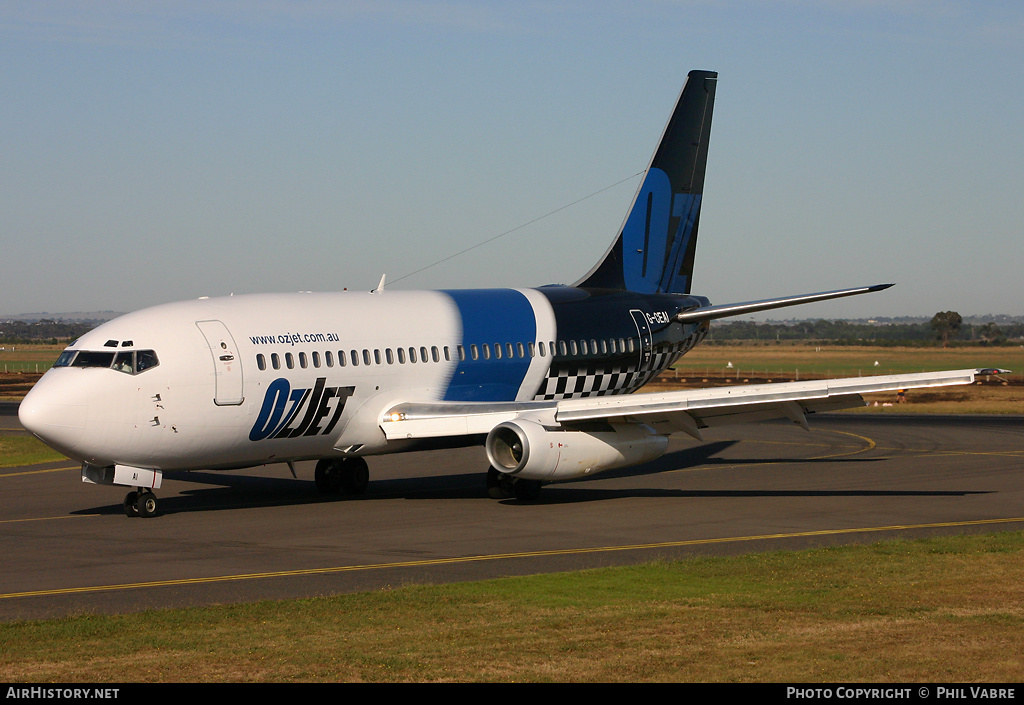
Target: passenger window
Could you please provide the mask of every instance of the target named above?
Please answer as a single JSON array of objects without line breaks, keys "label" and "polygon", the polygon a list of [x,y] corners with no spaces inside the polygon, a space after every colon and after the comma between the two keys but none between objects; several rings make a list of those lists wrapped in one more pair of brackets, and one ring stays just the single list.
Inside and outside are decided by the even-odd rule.
[{"label": "passenger window", "polygon": [[285,353],[285,364],[288,369],[294,369],[294,359],[292,353]]},{"label": "passenger window", "polygon": [[399,364],[406,364],[406,354],[404,348],[398,348],[397,351],[398,360]]},{"label": "passenger window", "polygon": [[305,352],[300,352],[298,355],[299,364],[302,369],[307,368],[307,356]]},{"label": "passenger window", "polygon": [[312,352],[311,355],[312,361],[314,368],[319,368],[321,365],[320,354],[317,352]]},{"label": "passenger window", "polygon": [[333,353],[330,351],[326,351],[324,355],[325,359],[325,363],[327,367],[334,367],[333,357]]},{"label": "passenger window", "polygon": [[257,355],[257,361],[258,369],[262,371],[266,369],[266,361],[264,355],[261,353]]},{"label": "passenger window", "polygon": [[278,353],[271,353],[271,363],[274,370],[280,370],[280,359]]},{"label": "passenger window", "polygon": [[436,346],[432,346],[431,350],[432,358],[435,363],[440,361],[439,351]]}]

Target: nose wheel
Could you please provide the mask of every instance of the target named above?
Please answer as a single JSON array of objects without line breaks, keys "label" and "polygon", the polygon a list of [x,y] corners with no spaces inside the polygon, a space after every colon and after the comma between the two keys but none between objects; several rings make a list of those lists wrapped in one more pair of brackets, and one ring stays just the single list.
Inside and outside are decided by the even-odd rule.
[{"label": "nose wheel", "polygon": [[154,493],[149,490],[130,491],[125,498],[123,504],[125,514],[129,517],[140,517],[147,518],[155,516],[157,512],[157,499]]}]

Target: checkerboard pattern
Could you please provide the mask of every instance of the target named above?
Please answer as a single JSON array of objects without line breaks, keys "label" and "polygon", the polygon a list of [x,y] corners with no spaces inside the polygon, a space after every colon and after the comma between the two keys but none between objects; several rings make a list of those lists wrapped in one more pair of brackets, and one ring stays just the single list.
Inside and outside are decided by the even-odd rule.
[{"label": "checkerboard pattern", "polygon": [[645,365],[639,362],[611,364],[597,360],[586,359],[562,361],[553,365],[534,400],[555,400],[631,393],[637,390],[671,365],[694,344],[692,340],[686,340],[682,342],[656,346]]}]

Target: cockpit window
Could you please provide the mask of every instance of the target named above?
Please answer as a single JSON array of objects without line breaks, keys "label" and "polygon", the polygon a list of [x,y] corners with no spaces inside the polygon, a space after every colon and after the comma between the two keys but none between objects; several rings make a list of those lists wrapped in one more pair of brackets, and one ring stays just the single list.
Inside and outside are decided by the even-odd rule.
[{"label": "cockpit window", "polygon": [[116,355],[114,362],[113,368],[119,371],[131,374],[133,373],[134,365],[134,352],[121,352]]},{"label": "cockpit window", "polygon": [[77,352],[78,351],[64,350],[52,367],[61,367],[70,366]]},{"label": "cockpit window", "polygon": [[129,374],[138,374],[160,364],[154,350],[124,351],[120,352],[92,351],[78,351],[64,350],[53,367],[92,367],[111,368]]},{"label": "cockpit window", "polygon": [[111,352],[80,351],[71,364],[75,367],[110,367],[115,357],[115,353]]},{"label": "cockpit window", "polygon": [[153,367],[156,367],[159,363],[155,351],[151,350],[140,350],[136,352],[135,372],[137,373],[142,372]]}]

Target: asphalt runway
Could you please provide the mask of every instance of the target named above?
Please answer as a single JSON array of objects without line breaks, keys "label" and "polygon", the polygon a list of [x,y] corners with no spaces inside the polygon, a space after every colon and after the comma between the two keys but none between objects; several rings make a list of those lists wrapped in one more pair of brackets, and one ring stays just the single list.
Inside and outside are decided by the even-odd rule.
[{"label": "asphalt runway", "polygon": [[[877,541],[890,538],[1024,529],[1024,417],[939,417],[888,415],[823,415],[812,419],[810,434],[786,422],[731,427],[705,433],[705,442],[674,440],[667,456],[645,466],[610,472],[585,481],[545,486],[539,501],[490,500],[483,486],[484,454],[479,448],[369,458],[372,486],[360,498],[322,499],[313,487],[311,463],[300,463],[297,481],[284,465],[226,473],[167,474],[159,494],[161,514],[151,519],[127,518],[120,507],[126,488],[81,484],[77,465],[68,462],[0,470],[0,621],[334,594],[429,582],[440,583],[680,558]],[[0,406],[0,430],[19,432],[9,404]]]}]

